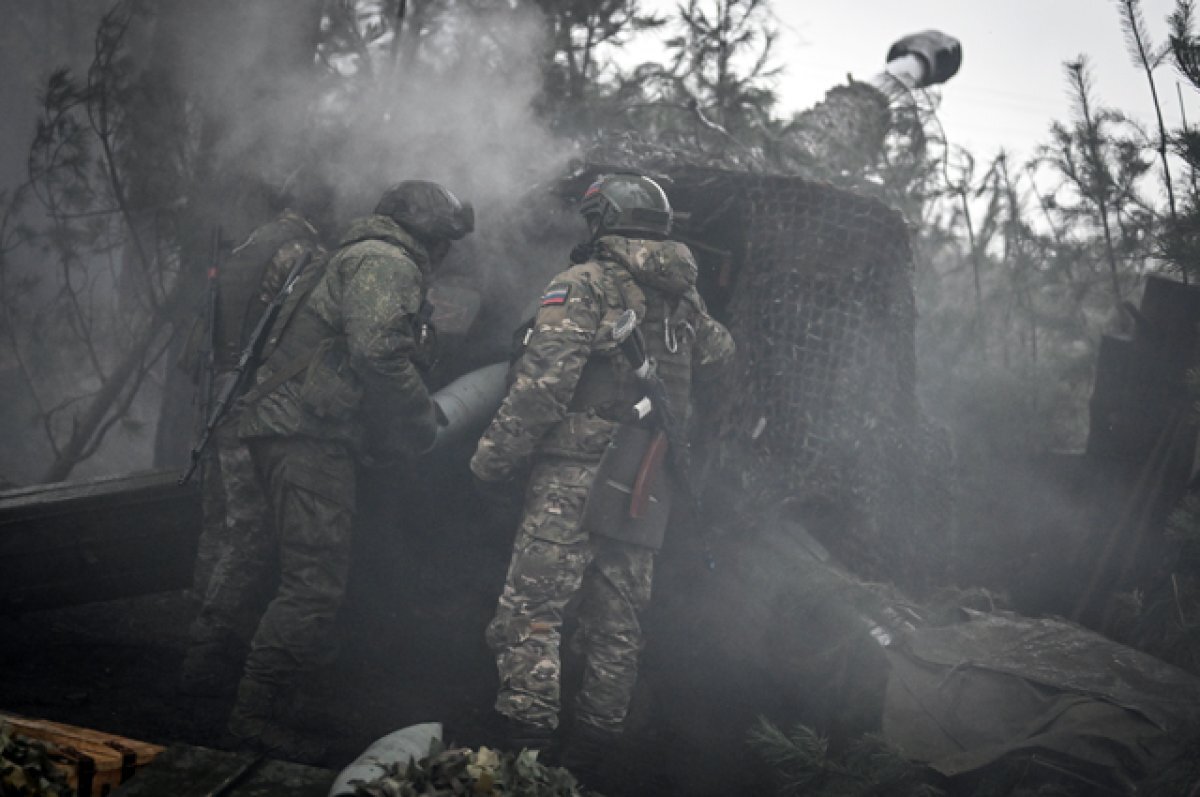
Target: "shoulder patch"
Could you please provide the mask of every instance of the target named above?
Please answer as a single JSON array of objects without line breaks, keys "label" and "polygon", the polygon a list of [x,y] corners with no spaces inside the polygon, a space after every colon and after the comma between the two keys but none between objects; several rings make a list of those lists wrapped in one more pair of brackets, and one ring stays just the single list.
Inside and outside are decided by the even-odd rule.
[{"label": "shoulder patch", "polygon": [[543,295],[539,304],[543,307],[549,306],[562,305],[566,303],[570,292],[570,286],[552,285]]}]

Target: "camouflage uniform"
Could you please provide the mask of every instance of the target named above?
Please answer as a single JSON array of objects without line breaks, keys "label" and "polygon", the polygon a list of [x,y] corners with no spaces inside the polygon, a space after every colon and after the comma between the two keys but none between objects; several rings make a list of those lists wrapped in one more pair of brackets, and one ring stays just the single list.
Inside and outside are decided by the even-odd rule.
[{"label": "camouflage uniform", "polygon": [[[192,646],[183,672],[186,686],[204,689],[201,681],[220,674],[211,671],[240,655],[252,632],[260,580],[256,565],[270,545],[266,503],[247,448],[237,435],[240,413],[235,406],[214,431],[214,451],[205,471],[204,526],[197,556],[195,587],[204,602],[190,632]],[[241,352],[255,324],[298,260],[306,254],[321,255],[317,230],[296,212],[286,209],[278,218],[256,229],[244,243],[235,249],[218,274],[219,297],[214,338],[215,385],[232,377]]]},{"label": "camouflage uniform", "polygon": [[244,397],[239,433],[249,445],[254,466],[270,500],[274,531],[270,555],[278,567],[278,587],[254,634],[227,728],[244,746],[295,759],[320,757],[321,743],[291,730],[298,676],[319,664],[329,651],[328,637],[343,599],[350,565],[350,536],[355,504],[355,455],[381,461],[427,450],[437,438],[437,411],[414,364],[427,335],[421,313],[427,271],[444,256],[450,244],[474,229],[473,208],[436,183],[415,180],[398,183],[383,194],[373,215],[352,222],[334,255],[302,273],[274,322],[264,348],[254,387]]},{"label": "camouflage uniform", "polygon": [[604,536],[604,529],[583,528],[582,511],[602,455],[631,407],[643,394],[623,354],[598,333],[627,307],[635,311],[677,413],[686,418],[693,378],[702,379],[733,356],[733,342],[725,329],[708,315],[695,288],[696,264],[689,250],[681,244],[608,235],[597,240],[594,258],[557,275],[545,292],[527,348],[517,366],[515,383],[472,457],[471,470],[485,483],[515,479],[532,460],[533,466],[507,580],[486,637],[496,655],[501,684],[496,706],[499,713],[528,727],[557,728],[560,705],[560,630],[565,606],[578,592],[580,629],[585,668],[575,714],[578,722],[609,732],[619,732],[630,704],[642,641],[639,619],[650,598],[655,550]]},{"label": "camouflage uniform", "polygon": [[363,449],[373,457],[391,457],[428,448],[437,432],[433,404],[411,359],[415,351],[414,320],[424,296],[428,257],[425,247],[389,217],[374,215],[354,222],[324,267],[310,270],[297,286],[272,330],[254,388],[247,394],[240,429],[271,502],[276,535],[268,552],[281,571],[279,588],[257,627],[242,679],[288,688],[300,673],[318,664],[345,590],[355,493],[354,455]]}]

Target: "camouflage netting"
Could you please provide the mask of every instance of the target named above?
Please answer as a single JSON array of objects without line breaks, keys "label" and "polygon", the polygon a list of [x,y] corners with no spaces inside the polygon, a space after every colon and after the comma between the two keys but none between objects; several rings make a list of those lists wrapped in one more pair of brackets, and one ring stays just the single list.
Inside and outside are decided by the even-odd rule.
[{"label": "camouflage netting", "polygon": [[[916,401],[914,271],[907,231],[899,214],[877,202],[824,184],[790,177],[684,169],[673,174],[672,200],[692,215],[683,236],[730,253],[727,272],[709,270],[706,287],[715,313],[728,324],[740,347],[736,368],[720,393],[731,399],[720,413],[715,435],[717,483],[737,483],[737,499],[745,509],[785,505],[861,576],[895,582],[918,592],[941,580],[951,543],[950,451],[947,436],[924,419]],[[702,262],[714,262],[712,251],[698,250]]]},{"label": "camouflage netting", "polygon": [[458,795],[510,795],[514,797],[601,797],[598,793],[584,789],[570,772],[561,768],[548,766],[538,761],[538,753],[526,750],[516,753],[482,748],[445,748],[437,740],[427,757],[401,765],[392,765],[386,774],[368,783],[356,782],[355,797],[454,797]]},{"label": "camouflage netting", "polygon": [[41,742],[29,739],[15,733],[7,723],[0,721],[0,795],[7,797],[67,797],[75,794],[75,790],[70,787],[64,774],[55,766],[51,756],[51,747]]},{"label": "camouflage netting", "polygon": [[[662,179],[674,209],[688,215],[675,235],[693,247],[701,266],[700,289],[714,314],[730,328],[739,346],[736,369],[720,392],[727,400],[714,433],[717,445],[706,489],[739,488],[719,501],[752,513],[784,505],[861,577],[897,583],[917,595],[944,582],[952,547],[952,454],[947,433],[926,421],[916,399],[915,305],[909,233],[900,214],[878,201],[823,182],[748,170],[734,158],[615,136],[588,154],[590,160],[559,188],[564,197],[578,197],[596,174],[628,168]],[[823,131],[833,136],[863,99],[849,89],[845,101],[823,103]],[[859,124],[861,136],[873,141],[882,134],[872,125]],[[722,159],[739,171],[715,167]]]}]

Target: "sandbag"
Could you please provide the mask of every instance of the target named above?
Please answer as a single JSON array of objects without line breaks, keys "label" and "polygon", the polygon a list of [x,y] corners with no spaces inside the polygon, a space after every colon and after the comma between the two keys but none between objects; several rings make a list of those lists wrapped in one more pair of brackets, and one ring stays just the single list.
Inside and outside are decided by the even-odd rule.
[{"label": "sandbag", "polygon": [[429,754],[432,742],[442,736],[443,730],[441,723],[424,723],[406,727],[381,738],[374,742],[351,764],[341,771],[331,787],[328,797],[354,797],[356,792],[355,783],[373,781],[385,775],[391,765],[404,766]]}]

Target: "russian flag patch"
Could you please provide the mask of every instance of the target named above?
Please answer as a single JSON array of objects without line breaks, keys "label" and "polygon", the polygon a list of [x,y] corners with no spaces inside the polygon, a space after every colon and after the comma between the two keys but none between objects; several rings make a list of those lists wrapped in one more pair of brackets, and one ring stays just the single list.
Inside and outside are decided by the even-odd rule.
[{"label": "russian flag patch", "polygon": [[561,305],[566,303],[569,292],[569,287],[552,287],[541,297],[541,307]]}]

